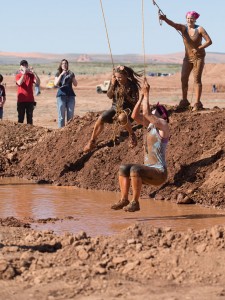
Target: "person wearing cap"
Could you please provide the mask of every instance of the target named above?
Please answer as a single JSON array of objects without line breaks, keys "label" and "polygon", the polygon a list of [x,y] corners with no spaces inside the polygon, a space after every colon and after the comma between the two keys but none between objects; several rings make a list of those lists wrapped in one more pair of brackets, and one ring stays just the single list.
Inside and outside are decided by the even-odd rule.
[{"label": "person wearing cap", "polygon": [[[140,206],[139,201],[142,185],[143,184],[158,186],[164,183],[167,178],[166,149],[169,139],[169,117],[166,108],[158,103],[152,111],[149,102],[149,95],[150,87],[145,77],[141,92],[141,96],[138,101],[133,110],[132,117],[137,123],[147,127],[147,132],[144,144],[144,164],[135,164],[133,163],[121,165],[119,169],[119,182],[121,193],[121,199],[116,203],[111,206],[111,209],[117,210],[122,209],[127,212],[134,212],[140,210]],[[133,193],[131,202],[128,199],[130,185],[132,188]]]},{"label": "person wearing cap", "polygon": [[33,68],[29,68],[28,62],[26,60],[22,60],[20,63],[20,68],[19,72],[16,76],[16,83],[18,87],[17,90],[17,102],[18,120],[19,124],[24,122],[25,115],[26,113],[27,124],[33,124],[33,111],[35,106],[35,102],[33,92],[33,85],[36,84],[40,85],[40,80],[37,74],[33,70]]},{"label": "person wearing cap", "polygon": [[130,139],[130,146],[134,148],[137,144],[137,139],[131,124],[133,120],[131,117],[132,112],[136,103],[137,103],[139,96],[139,91],[140,85],[139,80],[141,75],[135,72],[132,68],[125,66],[119,65],[113,69],[113,73],[110,85],[107,94],[108,98],[112,100],[112,105],[110,109],[102,113],[96,122],[94,128],[91,138],[88,142],[83,151],[86,153],[92,150],[96,147],[96,142],[97,138],[104,129],[104,124],[107,123],[111,124],[116,121],[116,126],[122,126],[128,131]]},{"label": "person wearing cap", "polygon": [[[191,105],[187,98],[188,92],[188,83],[190,74],[193,69],[194,81],[196,88],[196,100],[193,106],[193,111],[202,109],[203,105],[200,100],[201,100],[202,88],[202,74],[205,62],[205,58],[206,54],[205,49],[212,44],[212,40],[204,28],[200,25],[196,25],[196,21],[200,16],[197,12],[193,11],[186,12],[186,19],[187,23],[186,25],[175,23],[167,18],[166,16],[159,12],[159,18],[164,21],[171,26],[181,33],[183,40],[185,48],[185,56],[183,60],[181,75],[182,91],[183,97],[179,104],[178,108],[185,108]],[[204,39],[204,43],[202,43],[202,39]]]}]

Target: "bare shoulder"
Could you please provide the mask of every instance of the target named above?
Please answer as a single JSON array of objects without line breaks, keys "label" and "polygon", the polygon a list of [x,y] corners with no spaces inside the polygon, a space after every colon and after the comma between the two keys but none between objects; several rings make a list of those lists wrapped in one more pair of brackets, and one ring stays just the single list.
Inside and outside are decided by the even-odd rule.
[{"label": "bare shoulder", "polygon": [[164,138],[169,138],[170,134],[169,125],[167,121],[165,120],[161,120],[161,125],[159,129],[160,133],[160,135]]},{"label": "bare shoulder", "polygon": [[199,33],[201,33],[202,34],[206,32],[206,31],[203,27],[199,25],[197,28]]}]

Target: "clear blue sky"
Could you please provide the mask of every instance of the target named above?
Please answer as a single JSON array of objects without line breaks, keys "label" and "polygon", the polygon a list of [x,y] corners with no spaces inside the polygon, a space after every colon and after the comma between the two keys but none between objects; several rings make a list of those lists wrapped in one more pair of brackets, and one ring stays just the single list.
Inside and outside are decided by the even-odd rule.
[{"label": "clear blue sky", "polygon": [[[106,35],[102,13],[101,9],[100,0],[46,0],[32,1],[24,0],[20,1],[8,0],[1,3],[1,45],[0,51],[15,52],[69,53],[76,53],[89,54],[93,53],[108,54],[109,50]],[[139,54],[143,53],[142,40],[142,0],[102,0],[113,55],[130,53]],[[158,0],[157,3],[167,17],[179,23],[185,23],[185,15],[187,11],[194,10],[200,14],[197,24],[203,26],[211,37],[214,44],[207,49],[208,52],[225,52],[224,36],[223,32],[224,28],[224,24],[225,0]],[[153,5],[152,0],[144,0],[145,54],[165,54],[169,53],[180,52],[184,49],[181,37],[174,29],[165,24],[160,26],[158,20],[158,11],[157,7]]]}]

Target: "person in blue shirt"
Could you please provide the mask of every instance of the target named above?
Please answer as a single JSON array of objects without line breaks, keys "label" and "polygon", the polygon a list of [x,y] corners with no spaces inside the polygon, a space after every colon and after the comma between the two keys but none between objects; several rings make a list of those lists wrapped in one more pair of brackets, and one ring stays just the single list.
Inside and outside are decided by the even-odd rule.
[{"label": "person in blue shirt", "polygon": [[63,59],[60,63],[58,69],[57,74],[56,72],[54,83],[56,87],[58,87],[57,95],[56,96],[57,100],[58,116],[58,127],[61,128],[65,126],[65,118],[67,115],[67,122],[71,119],[72,119],[74,115],[75,103],[75,94],[72,86],[77,86],[77,81],[75,77],[75,74],[69,70],[69,64],[67,60]]},{"label": "person in blue shirt", "polygon": [[[167,168],[165,154],[166,156],[166,149],[169,139],[169,119],[167,110],[163,105],[157,104],[153,110],[151,108],[149,102],[149,93],[150,87],[145,77],[143,87],[141,91],[141,97],[135,106],[131,117],[139,124],[147,127],[146,139],[144,145],[144,164],[137,164],[133,163],[121,165],[119,171],[119,182],[121,193],[121,199],[110,207],[115,210],[122,209],[127,212],[134,212],[140,210],[139,200],[142,184],[153,185],[158,186],[165,182],[167,178]],[[130,186],[132,186],[133,194],[131,202],[128,199]]]}]

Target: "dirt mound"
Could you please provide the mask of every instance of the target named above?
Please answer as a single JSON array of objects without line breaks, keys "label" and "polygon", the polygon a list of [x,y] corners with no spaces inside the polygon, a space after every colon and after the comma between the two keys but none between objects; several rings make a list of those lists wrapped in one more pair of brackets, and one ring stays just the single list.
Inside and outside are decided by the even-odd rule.
[{"label": "dirt mound", "polygon": [[[0,175],[4,176],[15,175],[35,180],[40,183],[52,183],[56,185],[72,185],[83,188],[119,191],[118,178],[118,171],[120,164],[133,162],[138,163],[143,163],[143,128],[134,125],[134,129],[138,138],[138,146],[131,150],[128,145],[128,133],[122,130],[117,139],[117,146],[112,141],[113,134],[112,126],[107,125],[99,140],[97,148],[92,153],[84,154],[82,150],[90,137],[95,122],[99,114],[95,113],[89,113],[82,117],[76,116],[68,125],[60,130],[51,130],[38,127],[4,122],[0,124],[0,131],[4,139],[1,143],[1,153],[0,157],[1,165]],[[175,201],[181,203],[198,203],[211,206],[225,207],[225,196],[224,192],[225,182],[225,156],[224,152],[225,146],[225,109],[215,109],[202,111],[201,113],[192,113],[188,111],[181,113],[175,113],[171,110],[171,136],[167,153],[169,176],[168,181],[159,188],[144,185],[143,194],[155,198]]]},{"label": "dirt mound", "polygon": [[185,291],[185,298],[202,299],[221,299],[225,292],[224,287],[225,278],[224,267],[221,263],[225,258],[224,248],[225,244],[225,228],[221,226],[201,231],[175,232],[168,228],[153,228],[141,224],[130,227],[116,236],[91,238],[85,232],[81,232],[75,236],[68,233],[62,237],[56,236],[50,231],[38,232],[30,229],[20,228],[1,228],[2,237],[0,247],[2,256],[0,259],[1,299],[33,299],[151,299],[182,299]]}]

